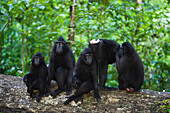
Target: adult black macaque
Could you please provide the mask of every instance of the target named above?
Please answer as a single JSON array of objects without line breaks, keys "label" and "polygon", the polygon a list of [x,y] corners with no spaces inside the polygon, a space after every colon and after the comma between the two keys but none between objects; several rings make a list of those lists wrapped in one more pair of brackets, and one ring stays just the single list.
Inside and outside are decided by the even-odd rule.
[{"label": "adult black macaque", "polygon": [[132,92],[140,90],[144,80],[144,69],[143,64],[138,54],[135,50],[131,43],[127,42],[125,42],[122,44],[122,48],[119,49],[119,52],[116,53],[116,66],[119,74],[118,78],[119,86],[118,86],[120,90],[127,90],[128,92]]},{"label": "adult black macaque", "polygon": [[98,92],[98,81],[97,83],[98,79],[97,72],[96,63],[94,59],[93,55],[90,48],[87,48],[83,51],[82,51],[77,62],[76,67],[74,73],[73,82],[75,85],[77,90],[76,91],[73,96],[68,97],[68,98],[64,103],[65,105],[70,103],[73,99],[76,103],[79,99],[82,99],[82,95],[88,93],[92,90],[94,90],[94,96],[98,102],[101,99]]},{"label": "adult black macaque", "polygon": [[73,72],[75,65],[75,59],[71,49],[70,48],[67,43],[62,36],[60,36],[57,41],[54,42],[54,45],[52,51],[50,55],[49,72],[47,79],[47,84],[48,94],[50,90],[50,86],[51,80],[55,80],[57,82],[58,86],[58,88],[51,93],[51,94],[53,98],[57,95],[65,90],[65,85],[66,87],[66,95],[69,95],[72,91],[71,87],[72,83]]},{"label": "adult black macaque", "polygon": [[[38,52],[33,56],[32,61],[31,67],[30,69],[30,73],[25,75],[23,79],[23,80],[26,84],[27,88],[27,92],[30,93],[31,98],[35,98],[36,97],[36,101],[39,102],[42,96],[45,94],[46,90],[46,81],[48,74],[48,69],[46,64],[44,60],[44,58],[40,52]],[[34,90],[38,90],[39,92],[40,93],[36,96],[36,93],[35,95]]]},{"label": "adult black macaque", "polygon": [[120,46],[118,43],[112,40],[100,39],[96,40],[94,39],[90,41],[89,47],[91,48],[92,52],[94,55],[94,57],[97,63],[97,71],[99,74],[99,87],[104,90],[112,90],[117,88],[111,87],[106,87],[105,85],[106,79],[107,81],[107,76],[108,64],[112,64],[112,63],[116,62],[116,60],[115,55],[118,50],[117,48]]}]

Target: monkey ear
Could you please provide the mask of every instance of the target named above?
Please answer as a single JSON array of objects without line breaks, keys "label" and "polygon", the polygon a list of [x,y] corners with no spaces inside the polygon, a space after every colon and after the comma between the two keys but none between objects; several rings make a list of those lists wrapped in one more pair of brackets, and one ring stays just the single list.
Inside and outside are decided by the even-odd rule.
[{"label": "monkey ear", "polygon": [[80,53],[81,56],[85,54],[84,53]]},{"label": "monkey ear", "polygon": [[34,61],[34,55],[33,58],[31,60],[32,64]]},{"label": "monkey ear", "polygon": [[84,51],[80,53],[82,54],[80,55],[83,55],[84,57],[85,53]]},{"label": "monkey ear", "polygon": [[58,43],[56,42],[58,41],[54,41],[54,44]]},{"label": "monkey ear", "polygon": [[23,80],[26,84],[27,80],[28,82],[27,78],[28,74],[24,76]]},{"label": "monkey ear", "polygon": [[66,42],[66,44],[70,45],[70,42]]},{"label": "monkey ear", "polygon": [[121,48],[119,44],[118,44],[114,47],[118,50]]}]

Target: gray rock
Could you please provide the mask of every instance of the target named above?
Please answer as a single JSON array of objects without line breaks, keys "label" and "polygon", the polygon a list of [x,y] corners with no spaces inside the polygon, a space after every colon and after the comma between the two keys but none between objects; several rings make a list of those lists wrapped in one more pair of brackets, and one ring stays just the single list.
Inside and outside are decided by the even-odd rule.
[{"label": "gray rock", "polygon": [[[26,91],[27,90],[26,86],[23,82],[22,77],[20,77],[5,75],[0,74],[0,112],[5,112],[9,113],[18,112],[67,112],[115,112],[119,113],[126,112],[160,112],[156,109],[159,109],[162,104],[154,104],[159,101],[163,101],[166,99],[170,99],[170,93],[160,92],[148,90],[143,90],[143,89],[137,92],[131,93],[127,93],[129,92],[119,90],[111,91],[105,91],[99,90],[99,93],[102,99],[102,101],[98,102],[93,98],[93,92],[90,93],[83,96],[84,100],[83,103],[79,102],[78,103],[72,102],[68,105],[63,105],[63,103],[66,99],[65,96],[66,98],[65,92],[62,93],[55,98],[53,99],[51,96],[47,97],[43,97],[39,103],[36,102],[36,100],[32,100],[29,95]],[[52,89],[54,89],[57,87],[55,82],[52,82]],[[75,90],[73,90],[74,94]]]}]

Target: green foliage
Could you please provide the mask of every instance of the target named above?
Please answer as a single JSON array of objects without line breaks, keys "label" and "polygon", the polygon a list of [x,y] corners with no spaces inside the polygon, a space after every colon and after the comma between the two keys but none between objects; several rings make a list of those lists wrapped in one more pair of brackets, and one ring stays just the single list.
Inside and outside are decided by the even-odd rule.
[{"label": "green foliage", "polygon": [[158,111],[165,112],[169,113],[170,111],[170,100],[168,98],[167,100],[161,101],[158,102],[154,104],[154,107],[160,106],[157,108]]},{"label": "green foliage", "polygon": [[[130,0],[126,1],[116,0],[108,0],[92,1],[88,2],[88,0],[77,1],[75,13],[75,41],[73,44],[68,38],[72,29],[71,29],[70,8],[74,4],[69,0],[21,0],[17,1],[11,0],[10,1],[4,0],[0,2],[0,19],[2,47],[1,55],[2,55],[1,67],[2,73],[11,75],[22,76],[29,71],[32,56],[37,52],[41,52],[43,55],[47,64],[49,63],[49,57],[54,41],[61,35],[68,41],[69,41],[75,55],[76,61],[80,53],[84,48],[88,46],[89,41],[94,38],[101,38],[114,40],[121,44],[126,41],[131,42],[140,56],[143,62],[145,70],[145,80],[142,88],[161,91],[165,90],[170,91],[169,83],[170,79],[170,54],[169,45],[170,41],[169,39],[170,35],[169,22],[170,14],[169,10],[170,8],[166,0],[163,2],[160,0],[145,0],[142,5]],[[108,69],[108,76],[107,85],[117,87],[118,85],[117,79],[118,75],[115,65],[110,65]],[[24,64],[25,70],[22,70],[22,64],[21,55],[24,55]],[[21,52],[23,46],[24,53]]]}]

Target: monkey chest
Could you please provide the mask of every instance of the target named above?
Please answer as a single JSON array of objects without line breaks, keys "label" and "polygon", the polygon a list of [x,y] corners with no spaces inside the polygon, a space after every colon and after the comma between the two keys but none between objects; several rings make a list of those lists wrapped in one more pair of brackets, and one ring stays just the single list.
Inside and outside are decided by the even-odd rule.
[{"label": "monkey chest", "polygon": [[91,70],[89,69],[83,69],[83,68],[79,70],[78,75],[79,75],[78,78],[82,81],[88,81],[92,79],[91,74]]},{"label": "monkey chest", "polygon": [[70,62],[68,58],[64,57],[57,56],[59,57],[56,57],[54,61],[54,65],[56,65],[56,67],[60,66],[67,67],[68,66]]}]

